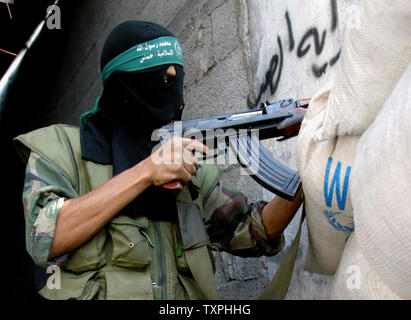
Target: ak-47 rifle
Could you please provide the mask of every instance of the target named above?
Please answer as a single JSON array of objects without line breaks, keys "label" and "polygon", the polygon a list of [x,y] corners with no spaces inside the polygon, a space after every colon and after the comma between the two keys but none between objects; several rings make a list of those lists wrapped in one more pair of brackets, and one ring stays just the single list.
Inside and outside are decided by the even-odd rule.
[{"label": "ak-47 rifle", "polygon": [[[296,100],[288,99],[270,103],[264,103],[260,108],[245,112],[218,115],[210,117],[187,120],[170,123],[155,131],[152,139],[163,143],[173,136],[193,137],[206,145],[212,150],[216,150],[214,158],[231,147],[239,162],[258,183],[277,195],[292,201],[301,185],[301,180],[297,172],[285,166],[272,157],[270,153],[264,148],[258,140],[280,137],[276,141],[282,141],[297,135],[302,121],[308,107],[309,99]],[[173,181],[162,186],[171,189],[180,189],[182,184],[178,181]]]}]

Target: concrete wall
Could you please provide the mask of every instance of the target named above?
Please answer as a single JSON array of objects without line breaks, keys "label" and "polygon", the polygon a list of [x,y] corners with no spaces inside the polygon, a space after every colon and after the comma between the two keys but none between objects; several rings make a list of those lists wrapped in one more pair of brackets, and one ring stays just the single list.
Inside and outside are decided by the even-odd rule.
[{"label": "concrete wall", "polygon": [[[92,108],[97,97],[101,91],[99,60],[104,41],[111,29],[118,24],[129,19],[149,20],[165,25],[178,37],[182,45],[185,62],[185,118],[212,115],[219,113],[242,111],[267,99],[271,101],[287,97],[300,98],[310,97],[334,75],[338,59],[347,15],[351,13],[356,0],[339,0],[326,0],[289,1],[271,0],[172,0],[168,1],[152,0],[133,1],[129,0],[91,0],[77,2],[78,9],[72,24],[71,36],[67,40],[66,55],[50,97],[48,114],[44,119],[44,125],[56,122],[79,124],[79,117],[81,113]],[[284,253],[269,258],[247,259],[235,257],[225,253],[217,253],[217,279],[221,297],[228,299],[256,299],[271,278]],[[304,255],[307,247],[307,232],[304,226],[296,267],[287,299],[326,299],[326,292],[330,277],[310,274],[303,270]],[[241,172],[237,166],[225,168],[224,182],[246,193],[251,201],[261,199],[270,200],[273,196]],[[295,138],[283,143],[265,142],[265,146],[281,161],[295,169]],[[288,247],[296,231],[299,218],[297,215],[285,232]],[[62,21],[64,29],[64,12],[62,12]]]}]

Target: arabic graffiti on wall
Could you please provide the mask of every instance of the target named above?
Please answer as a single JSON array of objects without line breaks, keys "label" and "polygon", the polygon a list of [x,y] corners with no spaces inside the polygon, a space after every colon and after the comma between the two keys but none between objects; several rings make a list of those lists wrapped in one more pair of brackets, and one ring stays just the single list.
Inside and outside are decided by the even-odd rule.
[{"label": "arabic graffiti on wall", "polygon": [[[273,55],[271,59],[264,78],[264,82],[261,84],[257,98],[253,102],[249,97],[248,102],[249,109],[260,104],[262,96],[269,90],[270,95],[274,95],[278,88],[281,78],[284,62],[284,50],[288,50],[288,52],[293,53],[295,52],[297,57],[300,59],[304,58],[313,48],[316,56],[320,56],[324,49],[327,37],[327,30],[319,31],[317,27],[313,26],[308,29],[297,43],[293,29],[293,24],[288,11],[285,11],[285,18],[287,26],[288,42],[288,48],[283,48],[283,41],[281,37],[277,35],[278,52]],[[341,49],[326,62],[320,65],[313,63],[310,70],[317,79],[324,75],[328,67],[332,67],[339,59],[341,53]],[[331,26],[329,31],[332,33],[335,32],[338,26],[338,19],[337,0],[330,0],[331,14]]]}]

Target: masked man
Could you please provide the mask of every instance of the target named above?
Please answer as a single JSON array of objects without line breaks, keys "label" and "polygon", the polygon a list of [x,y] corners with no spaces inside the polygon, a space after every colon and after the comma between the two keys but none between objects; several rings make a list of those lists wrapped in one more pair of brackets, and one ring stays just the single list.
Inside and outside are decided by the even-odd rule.
[{"label": "masked man", "polygon": [[[244,194],[231,191],[221,185],[219,169],[213,165],[199,165],[192,151],[207,152],[207,148],[200,142],[174,137],[152,154],[156,142],[151,141],[152,131],[173,120],[181,119],[183,107],[183,61],[181,48],[176,38],[168,30],[157,24],[138,21],[128,21],[116,27],[105,42],[101,59],[101,65],[104,89],[93,110],[82,115],[80,128],[64,125],[54,125],[17,137],[16,144],[27,165],[23,196],[26,225],[26,247],[35,263],[43,267],[58,265],[59,289],[46,283],[39,293],[48,299],[217,299],[217,292],[214,277],[214,262],[210,248],[223,250],[242,257],[258,257],[262,255],[274,255],[282,249],[284,242],[282,233],[297,210],[301,200],[301,191],[294,203],[277,197],[271,202],[248,203]],[[169,181],[182,181],[182,190],[177,196],[161,186]],[[160,164],[154,157],[173,160]]]}]

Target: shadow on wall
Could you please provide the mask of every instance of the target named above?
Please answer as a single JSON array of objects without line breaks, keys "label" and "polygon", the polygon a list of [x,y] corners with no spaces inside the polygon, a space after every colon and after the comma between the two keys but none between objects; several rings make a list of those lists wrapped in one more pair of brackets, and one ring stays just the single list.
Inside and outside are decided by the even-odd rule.
[{"label": "shadow on wall", "polygon": [[[11,252],[8,256],[11,261],[12,275],[12,295],[14,300],[26,300],[41,299],[36,292],[41,284],[41,279],[34,277],[35,267],[25,248],[25,227],[21,196],[23,188],[24,172],[25,168],[14,147],[12,140],[15,136],[32,130],[38,127],[41,118],[48,112],[44,108],[57,73],[61,64],[63,52],[61,50],[66,37],[66,30],[70,30],[70,19],[76,6],[75,2],[63,1],[58,2],[60,7],[65,13],[64,28],[51,30],[45,27],[27,52],[18,69],[4,88],[0,88],[0,135],[2,155],[1,160],[1,167],[5,173],[3,177],[3,189],[2,196],[5,200],[1,211],[7,213],[7,221],[2,222],[9,227],[10,234],[8,238]],[[25,40],[17,45],[22,48],[40,22],[44,19],[49,2],[54,3],[54,1],[43,1],[35,4],[42,10],[27,11],[31,18],[26,24],[31,28],[30,32],[23,33]],[[22,21],[17,19],[19,11],[14,6],[14,18],[18,21]],[[23,5],[22,9],[29,7]],[[13,32],[9,33],[13,36]]]}]

